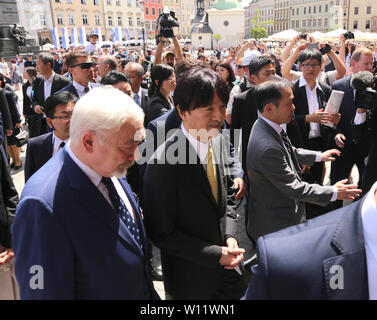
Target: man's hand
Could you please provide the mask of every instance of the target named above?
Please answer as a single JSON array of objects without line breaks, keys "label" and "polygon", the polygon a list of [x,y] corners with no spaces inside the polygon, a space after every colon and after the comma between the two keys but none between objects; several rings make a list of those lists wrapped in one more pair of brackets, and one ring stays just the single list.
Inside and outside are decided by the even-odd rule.
[{"label": "man's hand", "polygon": [[342,134],[340,133],[335,136],[335,141],[336,145],[340,148],[344,148],[344,142],[346,139],[346,137]]},{"label": "man's hand", "polygon": [[336,125],[340,122],[341,116],[341,114],[339,113],[335,113],[337,114],[332,114],[328,116],[330,122],[331,122]]},{"label": "man's hand", "polygon": [[322,111],[325,109],[321,108],[323,109],[320,109],[311,114],[307,115],[306,116],[305,118],[306,122],[319,123],[323,123],[330,120],[330,116],[329,116],[328,112]]},{"label": "man's hand", "polygon": [[361,189],[357,189],[358,185],[355,184],[351,185],[346,184],[348,180],[349,179],[345,179],[338,182],[334,185],[336,187],[337,191],[337,200],[353,200],[358,197],[359,197],[362,191]]},{"label": "man's hand", "polygon": [[21,123],[16,123],[15,126],[15,128],[22,128],[22,127]]},{"label": "man's hand", "polygon": [[8,262],[13,259],[14,255],[13,249],[7,248],[2,252],[0,254],[0,265],[4,264]]},{"label": "man's hand", "polygon": [[330,161],[334,161],[337,159],[332,156],[334,155],[338,157],[340,156],[341,152],[339,150],[335,149],[331,149],[326,151],[321,154],[321,161],[324,162]]},{"label": "man's hand", "polygon": [[305,171],[310,169],[310,166],[308,165],[303,164],[302,166],[301,164],[301,173],[303,174]]},{"label": "man's hand", "polygon": [[296,47],[296,49],[295,49],[297,53],[301,52],[301,51],[305,50],[310,42],[311,41],[307,41],[303,43]]},{"label": "man's hand", "polygon": [[220,265],[224,266],[225,269],[232,269],[238,266],[241,261],[243,261],[243,255],[245,251],[245,250],[238,247],[237,241],[233,238],[228,238],[227,241],[227,247],[222,247],[222,255],[219,261]]},{"label": "man's hand", "polygon": [[235,195],[235,199],[237,200],[243,198],[244,195],[246,190],[246,185],[243,179],[241,178],[236,178],[232,181],[234,182],[233,188],[238,190],[237,194]]},{"label": "man's hand", "polygon": [[11,129],[7,129],[6,131],[6,135],[9,136],[11,136],[13,132],[13,130]]},{"label": "man's hand", "polygon": [[43,114],[43,106],[37,105],[34,107],[34,112],[38,114]]}]

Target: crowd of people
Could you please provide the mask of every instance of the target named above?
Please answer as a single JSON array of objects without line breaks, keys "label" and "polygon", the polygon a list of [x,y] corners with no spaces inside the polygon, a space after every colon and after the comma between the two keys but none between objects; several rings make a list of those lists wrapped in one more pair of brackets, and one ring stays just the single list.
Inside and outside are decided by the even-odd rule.
[{"label": "crowd of people", "polygon": [[[90,34],[88,46],[40,53],[26,58],[16,56],[7,63],[3,58],[0,67],[0,149],[1,153],[0,266],[8,266],[7,277],[14,279],[10,290],[0,289],[0,296],[27,299],[160,299],[151,280],[164,281],[165,299],[328,299],[377,299],[376,275],[377,271],[375,231],[377,192],[375,171],[372,159],[374,132],[367,128],[369,115],[362,106],[354,104],[355,90],[351,85],[353,76],[361,72],[376,72],[377,44],[359,44],[342,36],[335,44],[298,36],[280,47],[267,47],[263,41],[250,40],[236,47],[211,51],[190,46],[181,47],[176,37],[161,40],[155,48],[100,48],[97,34]],[[244,215],[244,231],[257,255],[247,260],[236,235],[239,215]],[[25,185],[20,199],[9,172],[24,169]],[[28,126],[29,138],[27,142],[25,163],[20,162],[22,115]],[[331,112],[326,108],[333,90],[344,92],[338,112]],[[161,268],[154,263],[154,245],[161,251]],[[359,181],[353,181],[351,170],[357,165]],[[22,90],[23,108],[18,105],[17,90]],[[326,170],[330,170],[329,182],[325,181]],[[351,200],[352,204],[345,205],[344,200]]]}]

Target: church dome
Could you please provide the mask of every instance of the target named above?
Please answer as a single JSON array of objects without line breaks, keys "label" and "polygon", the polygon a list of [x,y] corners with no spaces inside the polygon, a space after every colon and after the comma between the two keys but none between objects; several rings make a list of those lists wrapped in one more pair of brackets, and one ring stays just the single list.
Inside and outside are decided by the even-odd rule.
[{"label": "church dome", "polygon": [[219,10],[227,10],[240,7],[239,1],[237,0],[218,0],[213,4],[213,8],[215,8]]}]

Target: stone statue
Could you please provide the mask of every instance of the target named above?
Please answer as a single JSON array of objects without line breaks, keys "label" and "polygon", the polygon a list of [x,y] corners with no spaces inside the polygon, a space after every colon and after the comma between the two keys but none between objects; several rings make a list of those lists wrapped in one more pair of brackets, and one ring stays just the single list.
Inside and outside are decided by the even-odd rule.
[{"label": "stone statue", "polygon": [[26,38],[22,33],[22,32],[19,28],[18,29],[16,24],[15,23],[11,29],[9,29],[9,37],[16,40],[19,46],[25,46],[26,44]]}]

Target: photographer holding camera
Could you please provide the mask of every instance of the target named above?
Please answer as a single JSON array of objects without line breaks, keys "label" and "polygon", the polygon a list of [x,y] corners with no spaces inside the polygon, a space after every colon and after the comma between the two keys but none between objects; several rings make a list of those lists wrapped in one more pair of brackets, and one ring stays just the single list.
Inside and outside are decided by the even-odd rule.
[{"label": "photographer holding camera", "polygon": [[[167,7],[165,7],[163,12],[159,16],[157,20],[156,39],[157,43],[157,47],[155,57],[155,65],[163,63],[171,66],[174,67],[176,63],[178,63],[184,59],[182,49],[178,41],[173,32],[173,27],[179,27],[179,24],[177,20],[173,11],[169,11]],[[164,47],[169,44],[169,38],[171,38],[174,46],[174,53],[170,49],[165,55],[164,60],[162,63],[162,56]]]},{"label": "photographer holding camera", "polygon": [[366,164],[362,178],[362,187],[363,193],[367,193],[377,179],[377,127],[377,77],[369,72],[367,71],[361,71],[353,76],[351,80],[351,86],[356,89],[355,98],[355,104],[357,107],[355,117],[352,122],[353,135],[355,143],[362,147],[367,155],[367,159]]},{"label": "photographer holding camera", "polygon": [[[356,141],[352,128],[352,120],[356,114],[357,106],[354,101],[355,95],[355,91],[351,86],[351,76],[348,76],[343,79],[337,81],[333,84],[332,89],[345,92],[343,98],[339,111],[342,115],[339,123],[336,129],[336,134],[334,139],[336,145],[342,152],[340,156],[336,161],[332,163],[330,177],[331,182],[342,180],[349,177],[352,168],[356,163],[360,176],[359,185],[364,185],[362,181],[365,165],[364,160],[368,152],[364,146]],[[373,72],[373,52],[366,48],[362,47],[355,50],[351,58],[351,69],[353,74],[363,71]],[[336,202],[336,207],[341,207],[342,203],[337,201]]]},{"label": "photographer holding camera", "polygon": [[[343,61],[341,59],[328,44],[324,43],[315,43],[313,38],[311,38],[312,42],[306,41],[298,46],[296,48],[293,52],[284,62],[282,66],[281,71],[283,77],[290,81],[298,80],[303,72],[297,71],[293,71],[292,68],[294,64],[297,60],[301,52],[306,49],[315,44],[317,44],[317,47],[323,55],[327,55],[327,57],[331,59],[334,65],[335,69],[334,71],[322,72],[326,62],[324,58],[321,67],[321,71],[318,75],[318,80],[322,82],[326,83],[331,86],[333,82],[339,79],[342,79],[346,73],[346,68]],[[298,39],[291,41],[293,42],[297,40]]]}]

